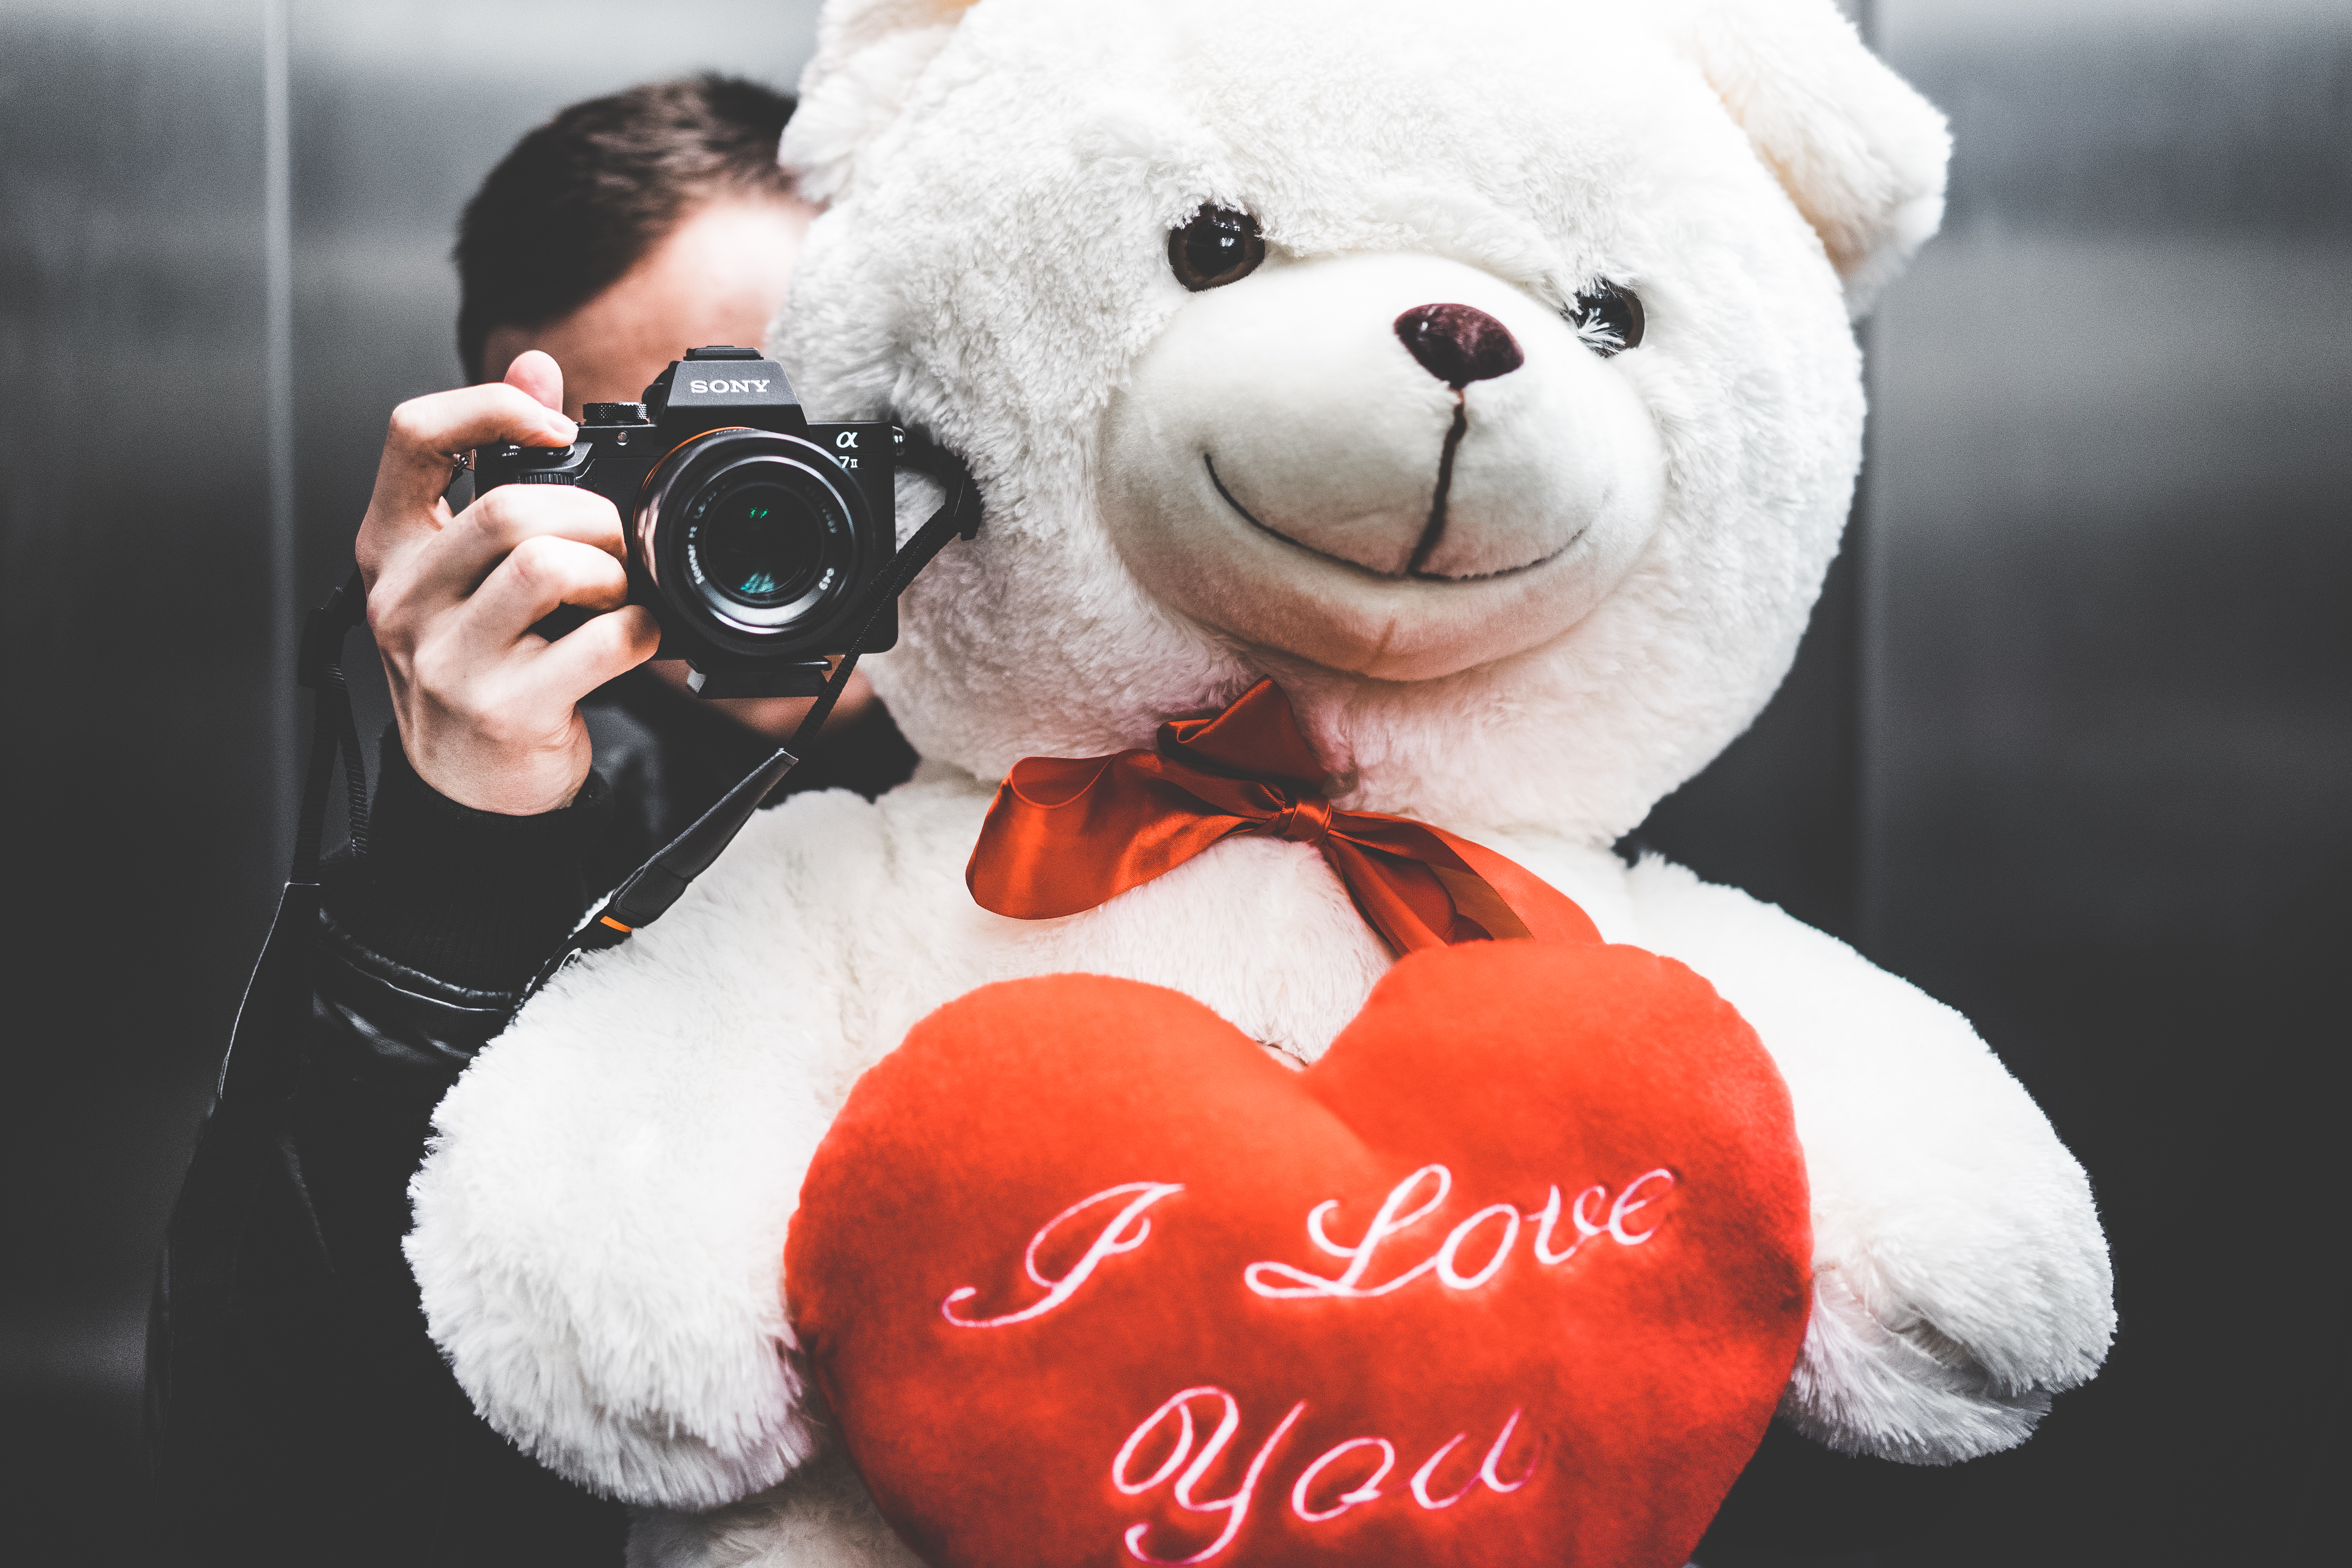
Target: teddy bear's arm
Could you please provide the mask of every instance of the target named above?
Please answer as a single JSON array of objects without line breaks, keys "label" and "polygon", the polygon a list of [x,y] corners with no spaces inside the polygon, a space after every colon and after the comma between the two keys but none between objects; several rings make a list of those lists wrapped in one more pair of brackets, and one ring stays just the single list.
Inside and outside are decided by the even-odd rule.
[{"label": "teddy bear's arm", "polygon": [[594,1490],[635,1503],[704,1510],[777,1482],[814,1451],[780,1289],[784,1237],[803,1173],[828,1124],[843,1047],[825,1013],[839,1010],[841,955],[824,890],[842,886],[840,860],[878,858],[868,805],[840,795],[770,811],[657,927],[563,973],[470,1068],[436,1112],[433,1147],[411,1190],[416,1224],[407,1247],[433,1335],[481,1415],[542,1464]]},{"label": "teddy bear's arm", "polygon": [[1813,1195],[1815,1294],[1806,1342],[1781,1410],[1801,1429],[1836,1448],[1915,1462],[1947,1463],[2013,1446],[2028,1436],[2053,1394],[2087,1379],[2102,1362],[2114,1328],[2111,1267],[2085,1176],[2036,1106],[1959,1015],[1779,910],[1653,858],[1630,873],[1629,889],[1643,945],[1688,963],[1741,1011],[1772,1055],[1790,1088]]}]

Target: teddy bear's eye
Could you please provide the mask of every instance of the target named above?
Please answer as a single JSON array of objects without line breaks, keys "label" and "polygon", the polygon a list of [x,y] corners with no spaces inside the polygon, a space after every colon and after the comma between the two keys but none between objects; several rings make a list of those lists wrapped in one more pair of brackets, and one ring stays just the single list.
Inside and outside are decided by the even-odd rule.
[{"label": "teddy bear's eye", "polygon": [[1643,340],[1646,316],[1638,296],[1629,289],[1604,279],[1587,291],[1579,293],[1562,313],[1585,345],[1605,358],[1638,345]]},{"label": "teddy bear's eye", "polygon": [[1191,291],[1202,291],[1234,282],[1255,269],[1264,260],[1265,246],[1255,220],[1245,212],[1204,204],[1187,222],[1171,232],[1168,248],[1171,266],[1177,279]]}]

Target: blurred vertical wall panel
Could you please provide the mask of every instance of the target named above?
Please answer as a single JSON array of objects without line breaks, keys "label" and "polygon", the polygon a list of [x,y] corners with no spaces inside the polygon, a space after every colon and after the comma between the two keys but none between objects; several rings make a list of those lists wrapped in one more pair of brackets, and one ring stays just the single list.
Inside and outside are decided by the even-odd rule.
[{"label": "blurred vertical wall panel", "polygon": [[1947,225],[1874,324],[1874,426],[1863,607],[1861,939],[1873,956],[1964,1009],[2032,1089],[2091,1173],[2116,1250],[2122,1328],[2107,1373],[2059,1406],[2032,1444],[1980,1469],[1980,1505],[1937,1549],[1946,1562],[2254,1561],[2296,1502],[2274,1357],[2305,1311],[2310,1238],[2292,1229],[2299,1170],[2318,1181],[2316,1146],[2297,1136],[2298,1089],[2340,1045],[2344,887],[2352,864],[2352,8],[2328,0],[1879,0],[1882,52],[1951,115],[1957,147]]},{"label": "blurred vertical wall panel", "polygon": [[7,1390],[4,1473],[28,1495],[10,1516],[36,1521],[86,1510],[85,1544],[103,1560],[136,1499],[135,1406],[144,1280],[194,1110],[222,1041],[280,868],[273,761],[286,736],[272,658],[264,304],[264,10],[256,3],[11,4],[0,15],[0,365],[11,430],[0,468],[0,721],[10,757],[0,776],[7,847],[0,958],[6,967],[5,1204],[0,1204],[0,1381]]}]

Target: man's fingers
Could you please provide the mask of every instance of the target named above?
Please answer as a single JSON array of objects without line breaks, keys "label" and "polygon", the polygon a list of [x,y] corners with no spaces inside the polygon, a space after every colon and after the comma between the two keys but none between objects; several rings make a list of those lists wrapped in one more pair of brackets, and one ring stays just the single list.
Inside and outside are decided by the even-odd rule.
[{"label": "man's fingers", "polygon": [[371,521],[380,513],[395,524],[413,517],[417,527],[450,482],[454,453],[501,441],[530,446],[566,445],[577,437],[577,426],[557,408],[550,409],[522,387],[499,383],[447,391],[412,399],[398,405],[392,414],[371,509]]},{"label": "man's fingers", "polygon": [[[589,691],[652,655],[659,642],[658,624],[643,606],[605,607],[621,605],[627,589],[625,569],[609,555],[574,541],[540,535],[519,546],[465,604],[439,617],[429,637],[413,648],[404,662],[408,688],[441,711],[467,716],[475,730],[528,735],[541,732]],[[605,610],[551,644],[530,634],[530,626],[562,605]]]},{"label": "man's fingers", "polygon": [[522,391],[548,408],[561,412],[563,406],[563,380],[561,367],[551,355],[538,350],[526,350],[509,365],[502,379],[505,383]]},{"label": "man's fingers", "polygon": [[628,588],[625,568],[608,552],[572,539],[543,533],[522,541],[495,569],[456,614],[453,648],[469,667],[478,668],[507,656],[532,625],[564,605],[604,612],[625,604]]},{"label": "man's fingers", "polygon": [[642,605],[632,605],[597,616],[529,657],[517,685],[524,691],[548,702],[575,703],[592,691],[652,658],[660,644],[659,625],[652,612]]},{"label": "man's fingers", "polygon": [[579,487],[512,485],[498,487],[473,503],[410,556],[404,574],[426,603],[448,604],[474,593],[508,554],[533,538],[550,537],[575,542],[618,562],[625,549],[617,511],[603,496]]}]

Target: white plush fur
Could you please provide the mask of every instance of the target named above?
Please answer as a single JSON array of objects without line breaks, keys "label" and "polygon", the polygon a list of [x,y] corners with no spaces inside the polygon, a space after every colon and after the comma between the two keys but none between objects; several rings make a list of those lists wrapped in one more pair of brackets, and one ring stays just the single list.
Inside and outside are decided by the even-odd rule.
[{"label": "white plush fur", "polygon": [[[442,1107],[409,1246],[435,1334],[487,1418],[558,1471],[643,1506],[633,1563],[835,1564],[906,1562],[808,1406],[780,1302],[782,1240],[808,1159],[856,1079],[929,1009],[992,979],[1076,970],[1181,988],[1256,1037],[1311,1061],[1349,1021],[1391,958],[1306,846],[1243,838],[1082,916],[1023,923],[976,908],[961,874],[995,782],[1020,755],[1087,755],[1146,742],[1158,721],[1279,676],[1348,807],[1418,814],[1509,854],[1585,906],[1607,935],[1688,961],[1753,1022],[1791,1088],[1815,1201],[1816,1308],[1783,1413],[1836,1447],[1934,1463],[2020,1441],[2052,1394],[2096,1369],[2113,1328],[2106,1257],[2084,1174],[1963,1019],[1782,913],[1654,860],[1628,870],[1607,847],[1752,720],[1783,674],[1836,541],[1858,458],[1862,397],[1847,315],[1934,227],[1945,150],[1940,118],[1867,55],[1825,0],[1478,0],[1435,14],[1404,0],[835,0],[784,152],[831,210],[815,223],[776,342],[804,400],[827,417],[896,412],[967,457],[990,502],[981,539],[951,548],[907,596],[901,646],[871,668],[924,766],[877,805],[826,794],[768,811],[657,927],[562,975],[473,1067]],[[1460,500],[1426,577],[1401,576],[1400,541],[1426,516],[1452,398],[1397,342],[1398,311],[1427,302],[1473,303],[1508,325],[1526,364],[1465,392]],[[1198,295],[1170,275],[1165,237],[1206,200],[1247,209],[1270,247],[1258,273]],[[1555,312],[1602,278],[1636,289],[1650,320],[1642,346],[1604,361]],[[1251,530],[1196,475],[1207,451],[1231,451],[1253,512],[1320,554]]]}]

